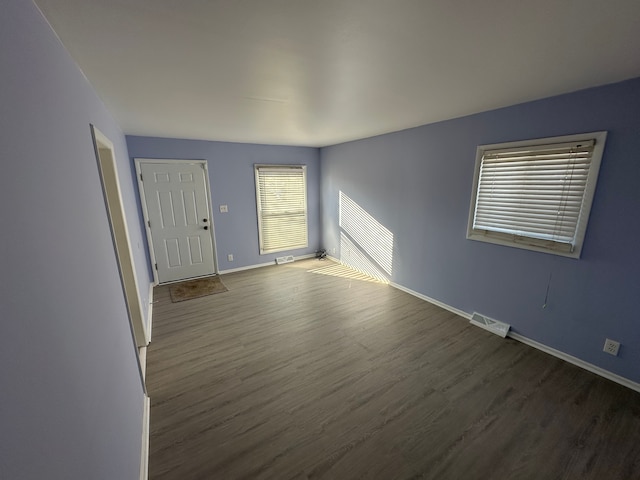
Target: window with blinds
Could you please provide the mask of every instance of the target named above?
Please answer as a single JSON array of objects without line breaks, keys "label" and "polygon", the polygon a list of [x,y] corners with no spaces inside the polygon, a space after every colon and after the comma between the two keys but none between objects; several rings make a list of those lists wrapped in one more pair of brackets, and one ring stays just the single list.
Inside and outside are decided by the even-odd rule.
[{"label": "window with blinds", "polygon": [[606,136],[606,131],[582,135],[551,138],[532,141],[478,147],[474,185],[467,238],[579,258],[585,233]]},{"label": "window with blinds", "polygon": [[255,165],[255,172],[258,222],[260,254],[263,254],[308,247],[307,219],[306,176],[306,166],[266,165]]}]

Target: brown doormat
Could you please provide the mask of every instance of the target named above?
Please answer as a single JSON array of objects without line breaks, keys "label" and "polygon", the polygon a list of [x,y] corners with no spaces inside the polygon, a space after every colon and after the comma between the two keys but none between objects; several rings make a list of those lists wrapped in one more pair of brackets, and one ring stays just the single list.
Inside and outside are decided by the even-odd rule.
[{"label": "brown doormat", "polygon": [[173,303],[179,302],[228,291],[226,287],[222,282],[218,276],[214,276],[176,283],[170,285],[170,296]]}]

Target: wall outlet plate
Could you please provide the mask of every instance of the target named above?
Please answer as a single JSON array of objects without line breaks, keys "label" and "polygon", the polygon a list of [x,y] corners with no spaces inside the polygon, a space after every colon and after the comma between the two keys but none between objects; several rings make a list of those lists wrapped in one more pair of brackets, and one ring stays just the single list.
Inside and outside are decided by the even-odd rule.
[{"label": "wall outlet plate", "polygon": [[617,356],[619,351],[620,343],[616,341],[610,339],[606,339],[605,342],[604,346],[603,351],[612,355]]},{"label": "wall outlet plate", "polygon": [[233,254],[228,254],[228,261],[231,262],[235,259],[234,258]]}]

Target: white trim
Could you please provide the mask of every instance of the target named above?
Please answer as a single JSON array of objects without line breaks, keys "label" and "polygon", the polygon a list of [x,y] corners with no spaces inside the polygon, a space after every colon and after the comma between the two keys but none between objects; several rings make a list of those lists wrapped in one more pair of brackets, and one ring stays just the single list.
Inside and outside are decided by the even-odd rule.
[{"label": "white trim", "polygon": [[298,256],[294,256],[294,261],[297,261],[316,257],[316,254],[314,253],[310,253],[312,254],[305,254]]},{"label": "white trim", "polygon": [[[640,384],[575,357],[545,345],[515,332],[509,331],[507,335],[508,337],[570,363],[635,391],[640,392]],[[458,315],[466,319],[471,320],[472,314],[463,311],[398,284],[391,281],[391,286],[442,308]]]},{"label": "white trim", "polygon": [[154,280],[153,283],[157,285],[159,283],[157,271],[154,267],[155,261],[155,255],[151,233],[149,226],[149,218],[143,182],[141,179],[142,173],[141,173],[140,159],[135,158],[136,177],[138,186],[138,190],[141,202],[141,207],[143,215],[143,220],[149,251],[151,265],[150,265]]},{"label": "white trim", "polygon": [[[232,273],[264,267],[275,265],[277,265],[275,260],[271,260],[273,261],[241,267],[230,269],[220,271],[219,274],[227,274]],[[306,259],[311,258],[315,258],[315,253],[310,254],[306,254],[298,256],[294,256],[294,262],[297,261]]]},{"label": "white trim", "polygon": [[149,449],[150,411],[150,398],[145,395],[144,398],[142,431],[141,448],[140,471],[140,480],[148,480],[148,471]]},{"label": "white trim", "polygon": [[153,306],[154,286],[155,286],[154,282],[150,282],[149,289],[148,300],[149,304],[147,314],[146,337],[147,345],[151,342],[152,333],[153,315]]},{"label": "white trim", "polygon": [[403,291],[419,298],[442,308],[458,315],[471,321],[471,314],[455,308],[451,306],[427,296],[403,286],[393,282],[389,284],[393,287]]},{"label": "white trim", "polygon": [[223,270],[219,272],[222,276],[222,274],[226,274],[238,272],[248,270],[275,265],[275,260],[270,262],[258,264],[250,265],[242,267],[235,268]]},{"label": "white trim", "polygon": [[554,349],[522,335],[510,331],[507,336],[513,339],[544,352],[605,378],[638,392],[640,392],[640,383],[637,383],[618,375],[575,357],[558,350]]},{"label": "white trim", "polygon": [[138,350],[138,354],[140,359],[140,363],[142,371],[143,380],[144,380],[146,385],[146,366],[147,352],[148,346],[143,346],[145,347],[139,347]]},{"label": "white trim", "polygon": [[216,275],[219,274],[218,260],[217,253],[217,247],[215,231],[214,211],[212,202],[211,183],[209,175],[208,164],[208,160],[203,160],[204,169],[205,173],[205,179],[207,199],[208,205],[210,209],[210,233],[212,240],[213,257],[214,267],[214,272]]},{"label": "white trim", "polygon": [[139,287],[124,205],[120,184],[120,177],[117,164],[114,145],[96,126],[90,125],[100,180],[103,191],[104,199],[116,257],[129,319],[136,347],[145,346],[147,336],[141,298],[141,291]]}]

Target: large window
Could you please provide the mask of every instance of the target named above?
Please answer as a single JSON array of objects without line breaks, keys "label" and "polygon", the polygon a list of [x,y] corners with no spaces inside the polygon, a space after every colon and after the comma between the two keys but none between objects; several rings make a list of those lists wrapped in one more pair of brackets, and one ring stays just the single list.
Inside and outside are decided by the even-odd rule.
[{"label": "large window", "polygon": [[255,165],[256,190],[260,254],[308,247],[306,185],[306,166],[270,165]]},{"label": "large window", "polygon": [[467,238],[579,258],[586,229],[607,132],[597,132],[588,134],[559,137],[495,145],[479,146],[477,150],[476,167]]}]

